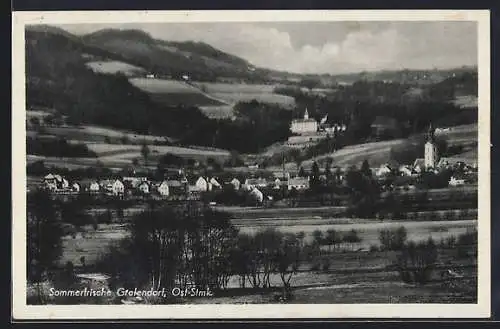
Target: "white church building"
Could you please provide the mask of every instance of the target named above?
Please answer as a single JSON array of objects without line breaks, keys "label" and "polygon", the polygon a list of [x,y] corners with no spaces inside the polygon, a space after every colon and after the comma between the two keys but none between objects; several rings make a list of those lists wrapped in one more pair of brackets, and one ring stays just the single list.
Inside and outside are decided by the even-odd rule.
[{"label": "white church building", "polygon": [[292,133],[300,135],[309,134],[313,134],[317,132],[318,130],[318,123],[315,119],[311,118],[309,118],[309,116],[307,108],[306,108],[303,119],[296,119],[292,121],[290,129]]}]

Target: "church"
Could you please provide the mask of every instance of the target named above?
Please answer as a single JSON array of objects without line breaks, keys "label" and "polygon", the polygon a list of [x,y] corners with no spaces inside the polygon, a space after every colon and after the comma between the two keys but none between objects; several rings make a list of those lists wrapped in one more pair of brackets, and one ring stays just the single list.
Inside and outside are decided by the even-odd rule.
[{"label": "church", "polygon": [[437,145],[435,137],[435,131],[431,123],[428,130],[426,142],[424,148],[424,158],[417,158],[414,163],[414,167],[416,171],[421,171],[436,168],[439,158]]},{"label": "church", "polygon": [[438,158],[438,151],[435,138],[435,133],[431,123],[427,136],[427,140],[425,144],[424,157],[424,164],[425,168],[435,168],[437,164]]},{"label": "church", "polygon": [[315,119],[309,118],[309,116],[307,108],[306,107],[303,119],[297,119],[292,121],[290,129],[292,133],[300,135],[313,134],[315,134],[318,130],[318,123]]}]

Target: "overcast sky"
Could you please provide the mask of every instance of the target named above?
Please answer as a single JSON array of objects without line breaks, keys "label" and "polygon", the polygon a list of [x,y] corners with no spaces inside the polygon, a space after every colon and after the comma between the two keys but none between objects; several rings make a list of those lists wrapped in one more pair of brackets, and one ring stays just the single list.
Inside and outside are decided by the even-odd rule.
[{"label": "overcast sky", "polygon": [[60,26],[70,32],[79,34],[92,32],[104,28],[140,29],[149,33],[155,38],[173,41],[202,41],[222,50],[244,58],[256,66],[299,73],[327,73],[334,74],[385,69],[399,69],[403,68],[416,69],[449,68],[465,65],[477,65],[477,26],[475,22],[435,22],[307,22],[279,23],[213,23],[107,24],[64,25]]}]

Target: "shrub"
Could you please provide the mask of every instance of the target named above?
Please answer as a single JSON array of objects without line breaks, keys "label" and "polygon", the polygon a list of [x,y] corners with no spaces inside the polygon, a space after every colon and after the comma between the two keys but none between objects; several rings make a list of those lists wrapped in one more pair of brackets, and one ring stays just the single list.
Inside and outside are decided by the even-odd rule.
[{"label": "shrub", "polygon": [[398,227],[400,228],[394,229],[384,229],[379,232],[379,240],[381,245],[381,249],[386,250],[401,250],[405,243],[407,238],[407,229],[403,226]]},{"label": "shrub", "polygon": [[429,237],[428,241],[416,243],[412,241],[404,245],[398,257],[397,263],[399,272],[402,280],[405,282],[414,282],[424,284],[430,281],[433,273],[438,256],[437,247],[433,239]]},{"label": "shrub", "polygon": [[371,246],[370,244],[370,252],[375,252],[379,251],[379,247],[376,245],[372,244]]}]

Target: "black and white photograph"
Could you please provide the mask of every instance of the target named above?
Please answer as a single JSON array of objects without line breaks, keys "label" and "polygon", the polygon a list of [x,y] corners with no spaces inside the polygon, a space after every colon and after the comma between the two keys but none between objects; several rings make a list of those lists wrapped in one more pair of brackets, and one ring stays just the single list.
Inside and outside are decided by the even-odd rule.
[{"label": "black and white photograph", "polygon": [[13,14],[13,232],[14,306],[22,317],[172,318],[306,317],[472,317],[489,316],[489,224],[489,134],[489,15],[487,11],[371,11],[271,12],[147,12],[19,12]]}]

